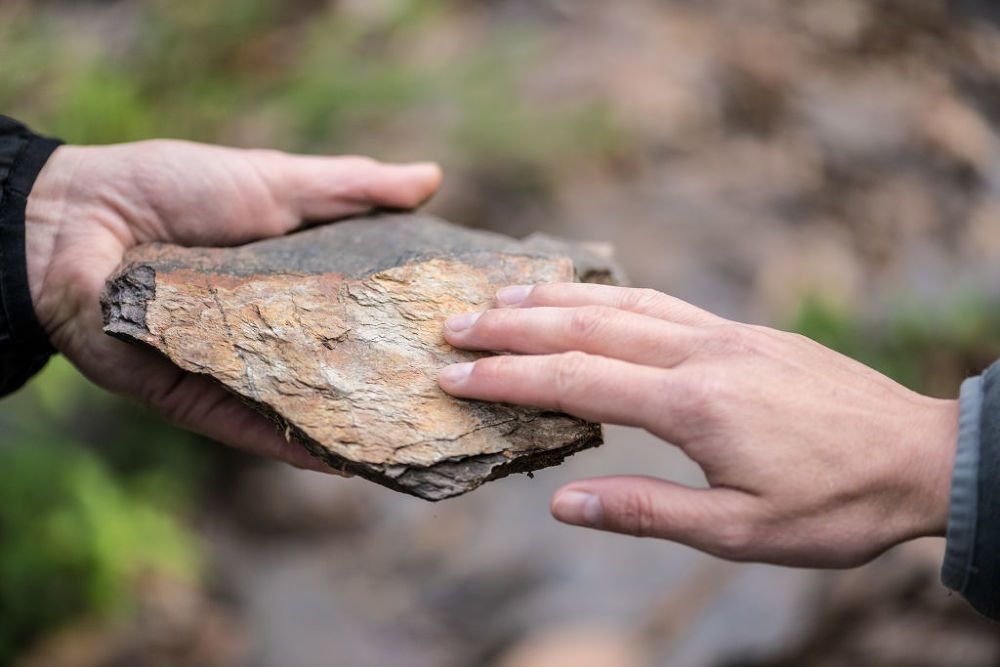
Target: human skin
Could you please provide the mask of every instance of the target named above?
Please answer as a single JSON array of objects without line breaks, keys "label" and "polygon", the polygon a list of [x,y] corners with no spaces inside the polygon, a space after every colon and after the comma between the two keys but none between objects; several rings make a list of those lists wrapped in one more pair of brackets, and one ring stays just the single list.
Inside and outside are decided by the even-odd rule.
[{"label": "human skin", "polygon": [[140,243],[158,241],[195,246],[226,246],[287,233],[303,225],[361,213],[374,207],[414,208],[431,196],[441,183],[441,170],[434,164],[389,165],[361,157],[309,157],[262,150],[243,150],[176,141],[160,140],[100,147],[63,146],[56,150],[40,173],[27,201],[25,234],[29,285],[36,315],[53,345],[92,381],[109,390],[146,404],[168,421],[227,444],[302,467],[329,470],[298,445],[287,442],[274,425],[207,378],[182,371],[157,354],[104,335],[98,296],[108,275],[117,267],[127,249]]},{"label": "human skin", "polygon": [[850,567],[862,564],[896,544],[922,536],[944,535],[947,520],[950,482],[958,425],[958,401],[934,399],[915,393],[884,376],[801,335],[730,321],[656,291],[581,284],[511,286],[498,292],[496,309],[453,316],[445,325],[445,339],[459,348],[510,353],[446,367],[438,379],[442,388],[455,396],[562,410],[588,420],[639,427],[678,447],[704,470],[707,488],[693,488],[646,476],[616,476],[576,481],[556,491],[550,507],[555,518],[566,523],[621,533],[674,540],[727,559],[809,567]]}]

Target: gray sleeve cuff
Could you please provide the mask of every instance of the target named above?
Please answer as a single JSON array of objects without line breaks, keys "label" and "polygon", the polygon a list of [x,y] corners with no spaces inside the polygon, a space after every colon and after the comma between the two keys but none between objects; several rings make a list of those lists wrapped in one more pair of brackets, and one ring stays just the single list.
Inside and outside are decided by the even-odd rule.
[{"label": "gray sleeve cuff", "polygon": [[970,574],[974,572],[973,558],[975,549],[978,497],[978,478],[980,459],[980,430],[983,401],[983,380],[980,376],[966,379],[961,388],[959,430],[956,457],[953,471],[947,532],[947,546],[942,572],[942,581],[948,588],[961,593],[967,588]]}]

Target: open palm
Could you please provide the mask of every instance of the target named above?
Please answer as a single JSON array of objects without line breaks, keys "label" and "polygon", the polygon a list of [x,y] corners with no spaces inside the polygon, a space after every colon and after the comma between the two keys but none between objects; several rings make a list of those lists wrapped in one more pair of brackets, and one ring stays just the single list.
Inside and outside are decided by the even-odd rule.
[{"label": "open palm", "polygon": [[284,234],[310,222],[328,221],[377,207],[414,208],[433,194],[441,181],[440,170],[432,164],[390,165],[359,157],[305,157],[270,151],[232,149],[185,142],[163,140],[103,147],[63,146],[54,153],[37,180],[28,201],[26,235],[29,281],[36,312],[53,345],[96,384],[149,405],[169,421],[225,443],[305,467],[326,469],[297,445],[289,444],[273,425],[209,379],[181,371],[156,353],[111,338],[103,334],[99,298],[105,279],[117,267],[127,249],[142,242],[163,241],[184,245],[223,246]]}]

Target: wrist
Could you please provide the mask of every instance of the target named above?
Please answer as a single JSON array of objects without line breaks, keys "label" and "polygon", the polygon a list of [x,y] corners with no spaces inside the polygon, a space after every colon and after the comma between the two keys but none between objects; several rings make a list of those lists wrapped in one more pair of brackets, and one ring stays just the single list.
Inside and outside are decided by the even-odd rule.
[{"label": "wrist", "polygon": [[[80,159],[77,147],[63,145],[56,149],[40,172],[28,197],[25,213],[25,245],[28,286],[37,319],[47,335],[51,337],[60,319],[59,312],[67,301],[59,295],[64,290],[57,285],[53,275],[54,262],[61,236],[67,221],[71,216],[72,182]],[[83,220],[74,220],[78,225]]]}]

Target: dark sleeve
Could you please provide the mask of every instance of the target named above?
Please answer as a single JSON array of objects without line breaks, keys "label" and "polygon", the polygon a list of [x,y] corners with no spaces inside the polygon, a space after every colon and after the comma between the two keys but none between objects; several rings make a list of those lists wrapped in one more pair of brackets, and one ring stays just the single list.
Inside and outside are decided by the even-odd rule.
[{"label": "dark sleeve", "polygon": [[1000,361],[979,377],[969,379],[963,384],[960,400],[961,409],[958,447],[952,481],[951,503],[947,535],[947,547],[942,576],[945,585],[961,594],[982,614],[1000,621]]},{"label": "dark sleeve", "polygon": [[25,245],[25,214],[27,199],[39,173],[60,142],[36,135],[21,124],[4,116],[0,116],[0,396],[8,394],[21,387],[28,379],[42,368],[54,351],[36,317],[28,285]]}]

